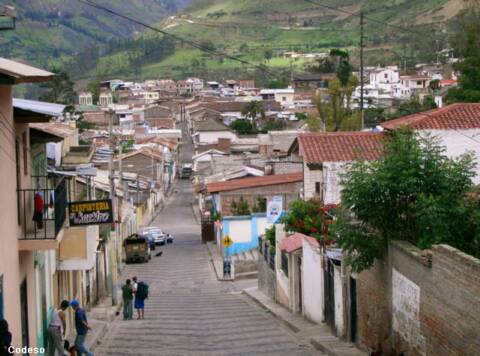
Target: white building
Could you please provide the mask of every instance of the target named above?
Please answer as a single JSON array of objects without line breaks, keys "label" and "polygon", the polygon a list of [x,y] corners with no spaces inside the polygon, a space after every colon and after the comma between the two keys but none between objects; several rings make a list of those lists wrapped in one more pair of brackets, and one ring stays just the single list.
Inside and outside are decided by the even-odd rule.
[{"label": "white building", "polygon": [[319,199],[325,204],[338,204],[340,201],[340,194],[341,190],[340,181],[340,175],[345,164],[359,159],[370,160],[376,159],[380,156],[382,149],[383,134],[379,132],[334,132],[330,133],[310,133],[300,134],[291,145],[289,152],[291,161],[303,161],[304,167],[304,181],[303,198],[306,200],[314,198]]},{"label": "white building", "polygon": [[193,78],[188,78],[185,80],[181,80],[177,82],[177,92],[180,94],[193,94],[197,93],[202,90],[203,90],[204,86],[204,83],[202,79],[191,77]]},{"label": "white building", "polygon": [[93,105],[93,97],[92,93],[88,92],[81,92],[79,96],[79,105],[90,106],[88,105]]},{"label": "white building", "polygon": [[[452,157],[457,157],[468,152],[472,152],[477,162],[480,162],[480,141],[477,139],[480,134],[480,103],[457,103],[442,108],[429,111],[428,114],[424,113],[419,113],[388,121],[381,125],[386,130],[393,130],[402,126],[406,125],[422,134],[434,136],[439,138],[442,145],[446,146],[446,154]],[[476,176],[473,180],[475,184],[480,184],[480,166],[476,166]]]},{"label": "white building", "polygon": [[100,93],[99,100],[99,105],[102,107],[107,107],[112,104],[113,104],[113,96],[112,92],[108,91],[109,92],[104,92]]},{"label": "white building", "polygon": [[294,98],[295,90],[292,88],[288,88],[284,89],[263,89],[259,92],[263,100],[273,100],[281,104],[283,108],[294,108]]}]

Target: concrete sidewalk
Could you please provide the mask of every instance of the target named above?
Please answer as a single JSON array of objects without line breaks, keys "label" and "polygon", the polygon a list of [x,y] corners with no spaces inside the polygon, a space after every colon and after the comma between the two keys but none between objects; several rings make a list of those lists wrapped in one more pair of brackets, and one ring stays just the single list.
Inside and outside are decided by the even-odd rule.
[{"label": "concrete sidewalk", "polygon": [[256,287],[243,289],[243,293],[256,303],[261,307],[277,318],[303,340],[303,342],[312,344],[317,350],[321,351],[330,356],[365,356],[368,354],[360,350],[351,343],[343,341],[332,335],[331,330],[324,324],[316,324],[309,321],[298,314],[291,313],[287,309],[276,303],[264,294]]}]

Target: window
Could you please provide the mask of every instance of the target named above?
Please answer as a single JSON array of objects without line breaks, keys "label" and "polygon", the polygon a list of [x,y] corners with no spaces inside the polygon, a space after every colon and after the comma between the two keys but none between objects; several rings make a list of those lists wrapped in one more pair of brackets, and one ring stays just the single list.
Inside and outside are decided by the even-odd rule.
[{"label": "window", "polygon": [[282,97],[282,101],[286,101],[288,99],[285,97],[286,96]]},{"label": "window", "polygon": [[387,77],[388,79],[388,74],[386,72],[384,75],[385,80]]},{"label": "window", "polygon": [[418,86],[422,85],[422,81],[417,81],[417,85],[420,85]]},{"label": "window", "polygon": [[287,253],[282,251],[281,258],[281,266],[282,270],[288,278],[288,257]]},{"label": "window", "polygon": [[315,185],[315,193],[316,195],[320,195],[321,189],[321,184],[320,182],[316,182]]}]

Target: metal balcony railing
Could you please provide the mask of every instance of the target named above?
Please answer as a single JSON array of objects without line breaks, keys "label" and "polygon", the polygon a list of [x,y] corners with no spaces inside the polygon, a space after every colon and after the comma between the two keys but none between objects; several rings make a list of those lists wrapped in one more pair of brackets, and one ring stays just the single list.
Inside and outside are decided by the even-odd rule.
[{"label": "metal balcony railing", "polygon": [[18,196],[18,212],[19,224],[21,227],[21,234],[19,239],[33,240],[42,239],[55,239],[62,228],[66,218],[66,211],[68,200],[68,196],[67,191],[68,187],[66,179],[62,177],[53,188],[29,189],[21,189],[17,190]]}]

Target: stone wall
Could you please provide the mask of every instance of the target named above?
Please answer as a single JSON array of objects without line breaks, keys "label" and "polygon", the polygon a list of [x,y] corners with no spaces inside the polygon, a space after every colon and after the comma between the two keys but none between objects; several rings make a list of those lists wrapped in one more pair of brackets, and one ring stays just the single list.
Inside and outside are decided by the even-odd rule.
[{"label": "stone wall", "polygon": [[371,270],[361,273],[357,279],[358,320],[360,343],[372,350],[387,352],[391,349],[396,354],[402,352],[407,355],[480,355],[480,261],[447,245],[434,246],[431,252],[425,253],[408,243],[396,241],[390,244],[388,254],[384,261],[379,261]]},{"label": "stone wall", "polygon": [[276,290],[276,277],[275,270],[270,267],[268,260],[271,254],[270,247],[264,243],[259,249],[261,253],[258,259],[258,286],[261,291],[266,295],[273,300],[275,300]]}]

